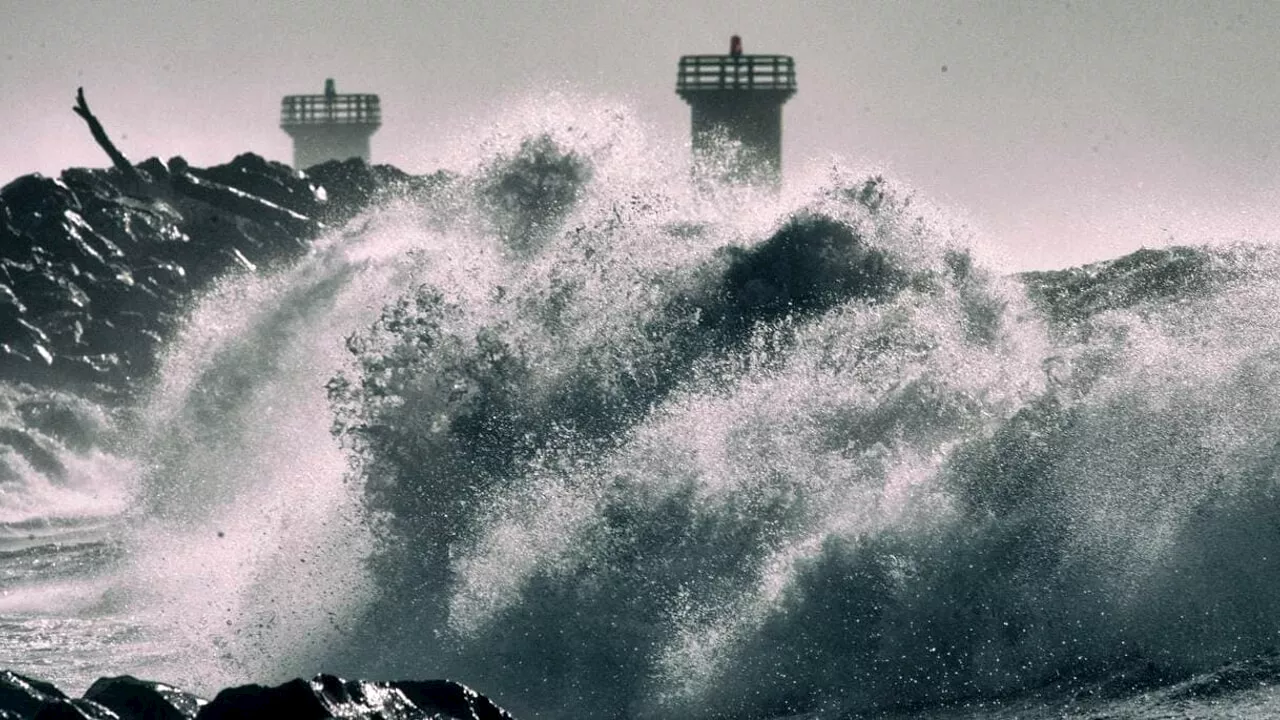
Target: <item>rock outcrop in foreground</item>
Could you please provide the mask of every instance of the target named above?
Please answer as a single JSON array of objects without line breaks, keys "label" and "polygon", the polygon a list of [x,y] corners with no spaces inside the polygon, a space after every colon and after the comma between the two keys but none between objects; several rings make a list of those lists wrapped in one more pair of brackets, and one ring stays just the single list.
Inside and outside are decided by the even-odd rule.
[{"label": "rock outcrop in foreground", "polygon": [[210,701],[170,686],[127,676],[99,679],[79,698],[70,698],[55,686],[8,671],[0,672],[0,720],[257,720],[342,718],[352,720],[511,720],[511,716],[487,698],[460,684],[445,680],[379,682],[343,679],[332,675],[319,675],[309,681],[296,679],[276,687],[252,685],[224,689]]}]

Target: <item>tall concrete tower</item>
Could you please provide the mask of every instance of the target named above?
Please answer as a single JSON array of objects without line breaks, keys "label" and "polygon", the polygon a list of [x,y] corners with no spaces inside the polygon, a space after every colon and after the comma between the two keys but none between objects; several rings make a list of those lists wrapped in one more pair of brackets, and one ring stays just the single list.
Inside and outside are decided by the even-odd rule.
[{"label": "tall concrete tower", "polygon": [[781,150],[782,106],[797,91],[793,57],[780,55],[743,55],[740,37],[732,37],[729,55],[686,55],[679,60],[677,92],[691,107],[694,165],[696,177],[738,183],[762,183],[777,187],[781,179]]},{"label": "tall concrete tower", "polygon": [[292,137],[294,146],[294,167],[300,170],[328,160],[343,160],[356,157],[369,161],[370,155],[370,137],[381,125],[379,97],[374,94],[337,94],[334,79],[326,79],[324,93],[320,95],[287,95],[282,99],[280,127]]}]

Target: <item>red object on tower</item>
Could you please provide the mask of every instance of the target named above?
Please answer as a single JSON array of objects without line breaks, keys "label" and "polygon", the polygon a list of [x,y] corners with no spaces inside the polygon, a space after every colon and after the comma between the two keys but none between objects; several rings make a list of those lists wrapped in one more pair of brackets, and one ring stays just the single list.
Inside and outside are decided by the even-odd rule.
[{"label": "red object on tower", "polygon": [[740,57],[743,53],[742,41],[740,35],[732,35],[731,40],[730,55],[734,57]]}]

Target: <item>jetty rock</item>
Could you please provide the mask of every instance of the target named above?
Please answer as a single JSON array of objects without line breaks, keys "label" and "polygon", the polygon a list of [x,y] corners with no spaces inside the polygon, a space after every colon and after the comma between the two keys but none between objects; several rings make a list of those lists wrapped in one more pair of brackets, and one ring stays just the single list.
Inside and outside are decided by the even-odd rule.
[{"label": "jetty rock", "polygon": [[84,699],[105,707],[121,718],[145,718],[149,720],[187,720],[195,716],[207,701],[195,695],[165,684],[143,680],[130,676],[99,678],[85,693]]},{"label": "jetty rock", "polygon": [[408,681],[381,681],[349,680],[323,673],[310,680],[295,679],[275,687],[248,685],[223,689],[210,701],[166,684],[126,676],[103,678],[94,683],[82,698],[71,698],[51,684],[6,671],[0,673],[0,720],[275,720],[282,717],[300,720],[321,720],[332,718],[379,720],[513,720],[512,716],[488,698],[461,684],[446,680]]},{"label": "jetty rock", "polygon": [[151,374],[159,346],[174,331],[188,299],[228,273],[269,270],[301,257],[325,228],[342,224],[385,197],[428,193],[444,176],[411,176],[391,166],[369,165],[360,160],[330,161],[301,172],[248,152],[223,165],[197,169],[178,156],[164,162],[154,157],[134,166],[132,175],[117,169],[67,169],[56,179],[37,174],[22,176],[0,188],[0,378],[45,386],[118,391]]},{"label": "jetty rock", "polygon": [[52,684],[20,675],[11,671],[0,671],[0,720],[8,720],[34,717],[41,707],[49,703],[68,699],[66,695]]}]

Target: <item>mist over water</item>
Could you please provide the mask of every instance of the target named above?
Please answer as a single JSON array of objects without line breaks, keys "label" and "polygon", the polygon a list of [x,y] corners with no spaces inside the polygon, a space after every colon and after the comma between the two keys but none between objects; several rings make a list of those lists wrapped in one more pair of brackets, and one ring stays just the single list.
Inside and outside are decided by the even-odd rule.
[{"label": "mist over water", "polygon": [[74,599],[67,614],[133,624],[114,658],[108,644],[68,678],[132,669],[199,689],[329,671],[376,677],[451,677],[474,685],[523,717],[765,717],[833,708],[912,706],[1103,682],[1123,692],[1275,652],[1280,625],[1276,480],[1280,366],[1277,259],[1241,248],[1207,256],[1227,280],[1207,285],[1181,273],[1084,276],[1059,313],[1031,302],[1020,280],[998,274],[949,218],[903,188],[837,164],[816,171],[776,197],[734,188],[704,196],[689,191],[680,149],[651,139],[624,110],[562,100],[513,112],[428,199],[392,200],[328,235],[297,265],[267,276],[229,277],[190,310],[185,332],[168,348],[151,391],[133,407],[105,410],[78,399],[5,388],[0,425],[31,439],[0,468],[0,550],[31,552],[26,526],[94,528],[94,558],[42,591]]}]

